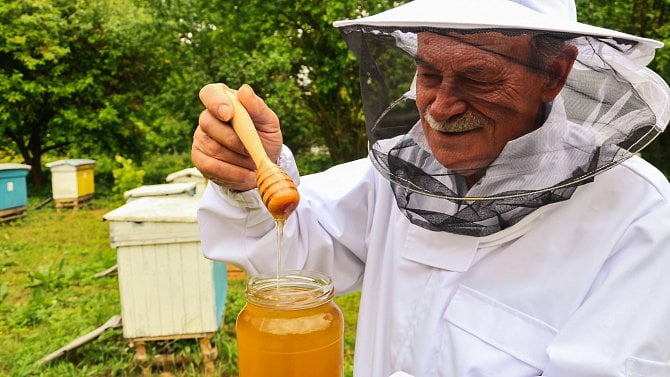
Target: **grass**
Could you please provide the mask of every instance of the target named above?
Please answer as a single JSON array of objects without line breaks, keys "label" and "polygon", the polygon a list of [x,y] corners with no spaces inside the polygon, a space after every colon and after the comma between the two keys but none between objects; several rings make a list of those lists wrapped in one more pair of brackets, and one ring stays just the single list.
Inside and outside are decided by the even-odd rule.
[{"label": "grass", "polygon": [[[114,208],[113,202],[97,197],[90,206],[81,209],[56,211],[51,204],[39,209],[33,207],[45,198],[30,197],[28,217],[0,224],[0,376],[141,376],[141,369],[132,363],[134,351],[120,329],[110,330],[94,341],[77,349],[54,361],[40,367],[34,365],[37,360],[100,326],[112,316],[121,313],[116,275],[96,279],[92,276],[116,263],[115,250],[109,246],[109,228],[102,216]],[[244,303],[244,280],[231,280],[229,284],[225,317],[221,328],[212,339],[219,353],[216,363],[215,376],[237,376],[237,356],[235,334],[235,320]],[[147,343],[149,353],[172,353],[194,358],[193,362],[164,369],[153,368],[153,374],[164,376],[201,376],[203,367],[199,357],[199,347],[194,340],[171,340]],[[345,376],[352,376],[353,346],[359,295],[353,294],[336,298],[345,315]]]}]

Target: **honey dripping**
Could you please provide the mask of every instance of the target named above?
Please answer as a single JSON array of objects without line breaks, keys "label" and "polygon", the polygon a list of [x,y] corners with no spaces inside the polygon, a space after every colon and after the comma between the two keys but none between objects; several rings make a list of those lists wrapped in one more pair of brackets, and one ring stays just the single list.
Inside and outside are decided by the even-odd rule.
[{"label": "honey dripping", "polygon": [[277,289],[279,289],[280,279],[282,275],[282,248],[284,232],[285,223],[285,219],[279,219],[275,218],[275,229],[277,240],[277,273],[276,277],[277,283]]}]

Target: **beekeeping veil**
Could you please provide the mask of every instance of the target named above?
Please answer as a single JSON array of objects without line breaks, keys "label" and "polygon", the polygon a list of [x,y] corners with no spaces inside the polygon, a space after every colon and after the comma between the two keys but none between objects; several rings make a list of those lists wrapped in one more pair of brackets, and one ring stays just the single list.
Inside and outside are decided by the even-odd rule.
[{"label": "beekeeping veil", "polygon": [[[577,22],[574,0],[417,0],[373,16],[335,22],[360,63],[360,79],[369,145],[369,155],[376,169],[390,181],[399,207],[411,222],[427,229],[476,236],[485,236],[510,226],[541,206],[569,199],[578,186],[592,182],[595,176],[615,166],[639,151],[663,131],[670,117],[670,91],[666,83],[646,66],[652,59],[659,42]],[[515,122],[525,122],[528,106],[537,108],[535,127],[504,141],[498,150],[482,144],[468,144],[475,132],[501,132]],[[527,84],[540,77],[564,83],[550,99],[533,103],[539,97],[529,93],[515,93],[506,75],[507,70],[522,72]],[[436,134],[446,139],[437,143],[443,150],[431,149],[429,110],[434,112],[437,106],[457,114],[461,125]],[[479,151],[495,150],[495,155],[473,158],[466,170],[438,162],[440,154],[451,153],[449,145],[462,154],[476,156]],[[555,63],[563,51],[573,51],[564,77],[555,77]],[[504,44],[512,40],[525,40],[527,48],[510,48]],[[491,96],[496,91],[532,102],[523,104],[503,96]],[[479,51],[466,60],[455,47]],[[430,92],[432,96],[421,111],[421,96]],[[476,183],[468,180],[469,172],[480,172]],[[424,78],[420,69],[429,66],[429,72]],[[501,141],[499,136],[476,140]],[[437,100],[440,94],[451,100]],[[431,40],[429,48],[422,41]]]}]

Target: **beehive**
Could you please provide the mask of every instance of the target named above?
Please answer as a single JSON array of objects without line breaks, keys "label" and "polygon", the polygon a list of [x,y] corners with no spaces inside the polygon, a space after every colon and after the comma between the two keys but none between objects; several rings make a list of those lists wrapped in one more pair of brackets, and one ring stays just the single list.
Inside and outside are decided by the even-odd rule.
[{"label": "beehive", "polygon": [[9,220],[25,216],[27,205],[27,192],[26,177],[32,166],[14,163],[2,163],[0,166],[0,221]]},{"label": "beehive", "polygon": [[142,339],[199,337],[217,330],[221,323],[224,310],[227,287],[226,265],[206,259],[202,253],[196,216],[198,199],[192,198],[171,198],[143,197],[129,202],[105,215],[104,219],[110,222],[110,244],[117,249],[118,274],[123,323],[123,334],[125,338]]},{"label": "beehive", "polygon": [[144,197],[193,197],[196,193],[196,182],[184,182],[182,183],[174,183],[150,185],[146,185],[124,192],[124,198],[129,201]]},{"label": "beehive", "polygon": [[171,183],[196,182],[196,188],[196,196],[200,196],[203,194],[207,181],[199,170],[193,167],[174,172],[170,174],[166,177],[166,182]]},{"label": "beehive", "polygon": [[58,208],[59,203],[70,204],[76,205],[92,197],[94,193],[94,170],[95,160],[83,159],[70,159],[51,162],[45,165],[51,170],[52,178],[52,194]]}]

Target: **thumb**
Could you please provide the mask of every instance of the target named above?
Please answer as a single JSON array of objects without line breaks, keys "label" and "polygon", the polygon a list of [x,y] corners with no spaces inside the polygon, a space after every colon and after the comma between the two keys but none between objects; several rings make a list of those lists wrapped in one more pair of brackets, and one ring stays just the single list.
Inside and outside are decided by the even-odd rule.
[{"label": "thumb", "polygon": [[257,96],[251,87],[247,84],[243,84],[238,91],[237,96],[239,100],[246,109],[254,124],[258,131],[272,133],[279,131],[279,120],[277,116],[265,103],[261,98]]}]

